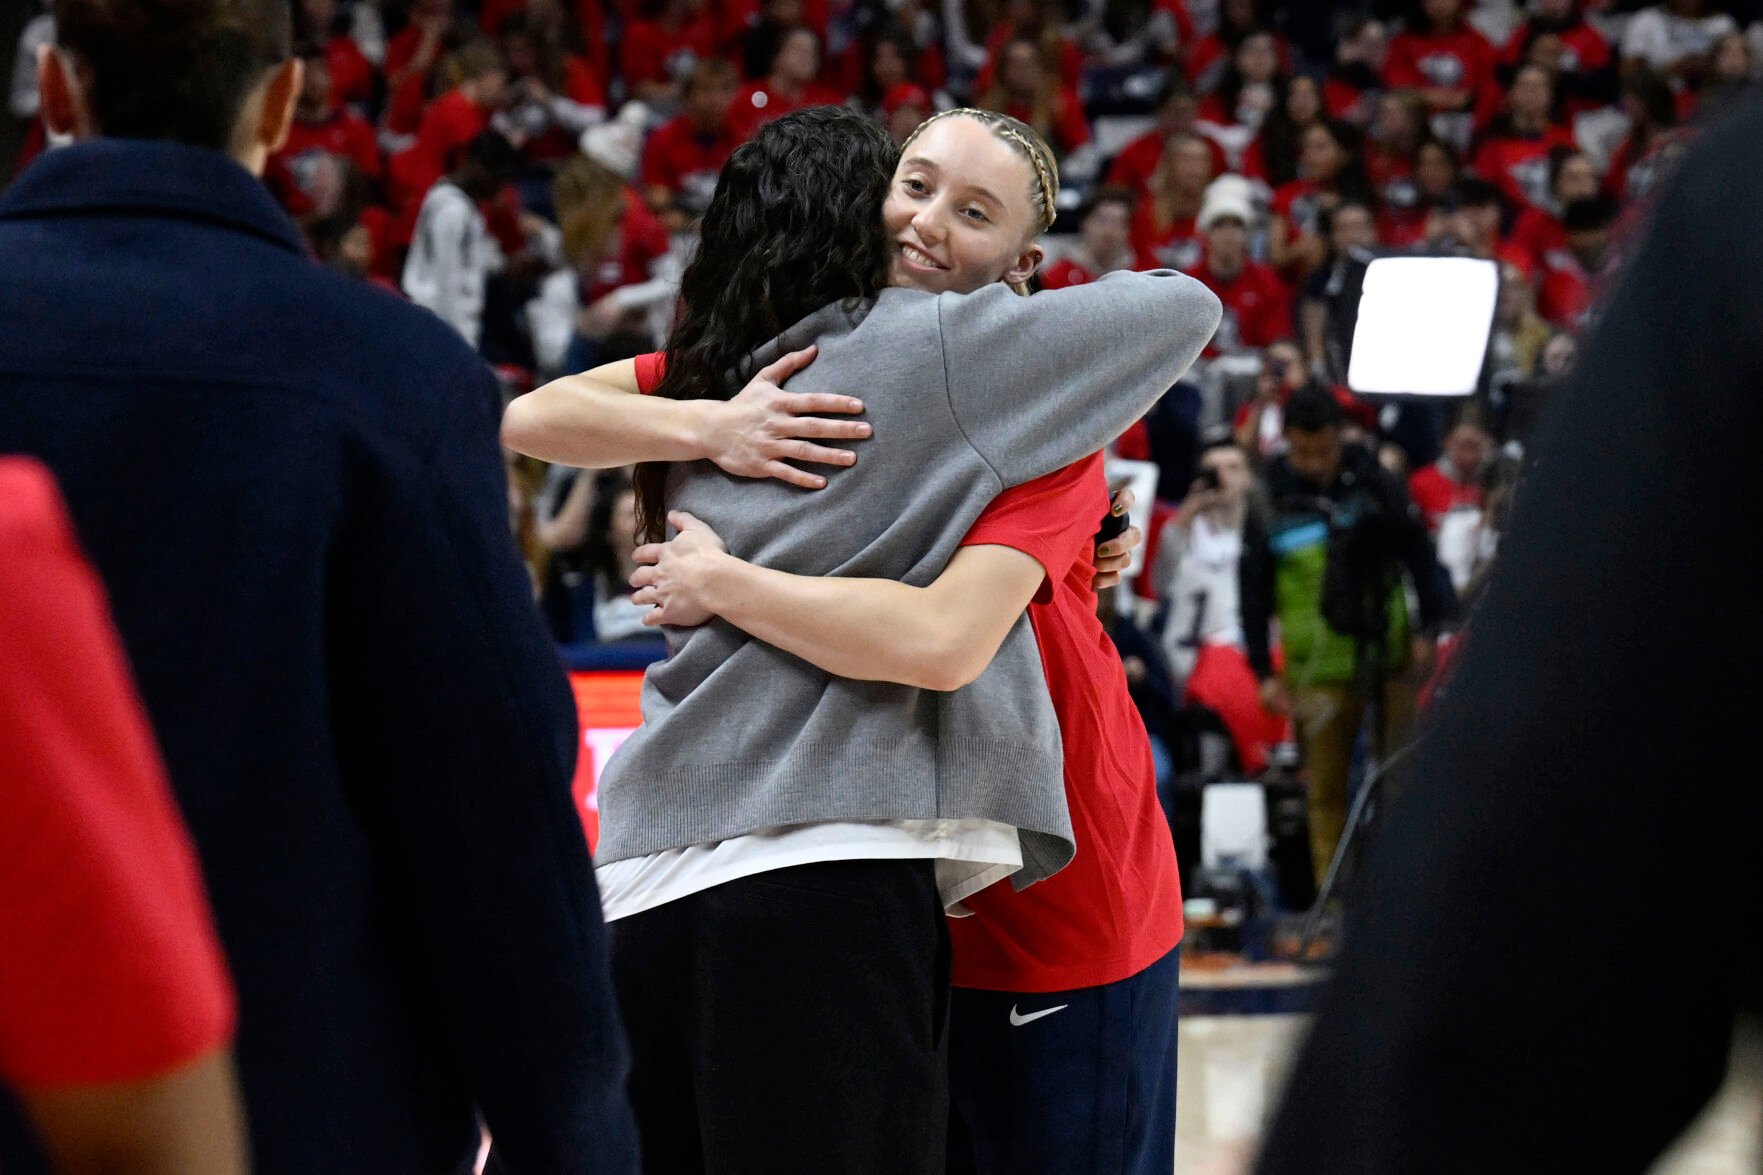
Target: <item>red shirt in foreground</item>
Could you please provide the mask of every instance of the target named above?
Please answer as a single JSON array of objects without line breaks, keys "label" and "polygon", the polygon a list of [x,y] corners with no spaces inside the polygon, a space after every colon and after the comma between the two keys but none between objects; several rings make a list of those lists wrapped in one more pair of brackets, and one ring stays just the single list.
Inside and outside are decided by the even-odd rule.
[{"label": "red shirt in foreground", "polygon": [[1100,454],[999,495],[964,538],[963,545],[1003,545],[1033,555],[1049,572],[1029,612],[1064,745],[1066,788],[1078,851],[1066,869],[1020,893],[1007,884],[994,885],[966,900],[974,916],[950,920],[956,986],[1004,991],[1049,992],[1101,985],[1131,977],[1175,948],[1183,932],[1180,882],[1169,826],[1157,801],[1149,739],[1129,694],[1120,658],[1098,620],[1092,554],[1096,529],[1109,506]]},{"label": "red shirt in foreground", "polygon": [[133,689],[101,586],[81,556],[49,473],[30,460],[0,459],[0,645],[6,649],[6,670],[0,673],[0,957],[0,1079],[17,1088],[44,1088],[148,1079],[207,1053],[231,1040],[235,1015],[232,991],[213,931],[196,859],[175,807],[150,729]]}]

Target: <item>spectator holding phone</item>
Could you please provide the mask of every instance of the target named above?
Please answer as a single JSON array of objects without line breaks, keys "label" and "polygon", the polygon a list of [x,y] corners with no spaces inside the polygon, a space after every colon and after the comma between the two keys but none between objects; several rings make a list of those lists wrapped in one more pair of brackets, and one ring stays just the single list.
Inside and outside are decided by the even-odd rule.
[{"label": "spectator holding phone", "polygon": [[1256,490],[1248,453],[1233,440],[1209,446],[1199,457],[1199,474],[1177,512],[1162,526],[1151,576],[1160,597],[1169,602],[1159,644],[1176,686],[1185,689],[1187,701],[1216,712],[1231,737],[1242,770],[1256,774],[1265,767],[1268,749],[1283,737],[1285,720],[1262,709],[1256,678],[1245,653],[1239,587],[1243,538]]}]

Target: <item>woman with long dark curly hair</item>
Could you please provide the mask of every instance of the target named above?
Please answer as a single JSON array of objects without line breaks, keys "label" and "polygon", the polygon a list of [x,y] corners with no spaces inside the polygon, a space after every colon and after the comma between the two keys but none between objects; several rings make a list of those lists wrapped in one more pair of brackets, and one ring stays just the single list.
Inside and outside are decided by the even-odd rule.
[{"label": "woman with long dark curly hair", "polygon": [[[684,283],[684,312],[664,358],[628,372],[655,392],[632,411],[628,395],[511,412],[504,434],[515,446],[579,464],[667,456],[670,467],[642,472],[644,521],[680,532],[640,583],[638,602],[658,602],[673,653],[645,682],[645,723],[602,775],[600,877],[614,933],[614,969],[635,1059],[630,1089],[653,1170],[686,1169],[707,1152],[728,1168],[917,1171],[941,1167],[944,1096],[940,1057],[950,950],[941,912],[1007,875],[1026,885],[1059,868],[1072,853],[1058,720],[1024,609],[1053,575],[1063,581],[1107,503],[1098,468],[1078,548],[1058,560],[997,538],[961,545],[998,491],[1065,470],[1136,418],[1194,359],[1217,323],[1217,300],[1181,274],[1119,274],[1077,289],[1021,298],[1008,289],[1033,273],[1058,187],[1048,150],[1026,127],[987,112],[956,112],[929,123],[899,168],[881,130],[852,111],[804,110],[767,125],[725,168]],[[772,478],[738,484],[731,470],[753,454],[718,452],[702,431],[790,395],[771,383],[800,370],[792,385],[823,405],[861,388],[874,432],[858,465],[809,498],[762,462],[745,468]],[[672,591],[670,575],[692,554],[761,583],[716,603],[727,624]],[[852,614],[890,641],[852,648]],[[751,563],[718,562],[724,539]],[[1179,901],[1159,929],[1179,935]]]}]

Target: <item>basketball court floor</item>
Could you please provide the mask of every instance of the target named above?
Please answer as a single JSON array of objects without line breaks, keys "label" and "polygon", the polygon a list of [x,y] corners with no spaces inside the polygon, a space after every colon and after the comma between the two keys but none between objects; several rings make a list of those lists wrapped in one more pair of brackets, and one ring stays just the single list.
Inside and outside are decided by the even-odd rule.
[{"label": "basketball court floor", "polygon": [[[1179,1175],[1246,1175],[1244,1156],[1277,1104],[1281,1084],[1309,1017],[1296,1013],[1183,1016],[1180,1027],[1178,1085],[1178,1133],[1175,1170]],[[1680,1142],[1654,1166],[1651,1175],[1754,1175],[1763,1169],[1763,1025],[1750,1023],[1743,1026],[1735,1041],[1726,1085]]]}]

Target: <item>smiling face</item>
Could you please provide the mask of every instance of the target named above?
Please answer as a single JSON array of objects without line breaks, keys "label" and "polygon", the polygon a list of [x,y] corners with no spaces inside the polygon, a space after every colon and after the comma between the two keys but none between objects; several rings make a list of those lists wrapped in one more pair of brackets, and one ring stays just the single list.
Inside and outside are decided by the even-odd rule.
[{"label": "smiling face", "polygon": [[1031,197],[1039,185],[1033,167],[1017,149],[974,118],[954,116],[931,123],[906,150],[883,207],[884,226],[892,247],[888,284],[934,292],[970,293],[996,281],[1025,282],[1040,262],[1042,252],[1034,242],[1041,225]]}]

